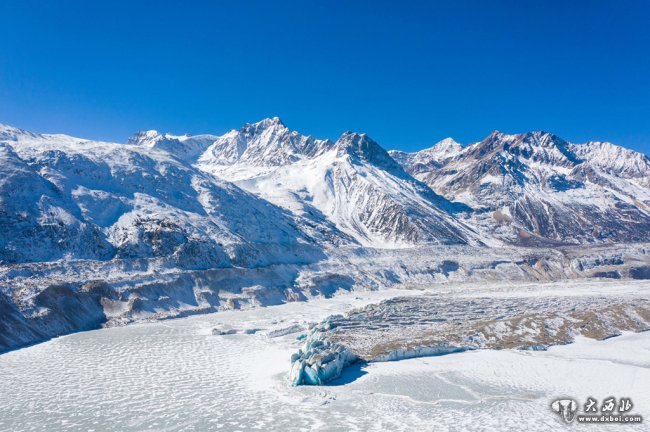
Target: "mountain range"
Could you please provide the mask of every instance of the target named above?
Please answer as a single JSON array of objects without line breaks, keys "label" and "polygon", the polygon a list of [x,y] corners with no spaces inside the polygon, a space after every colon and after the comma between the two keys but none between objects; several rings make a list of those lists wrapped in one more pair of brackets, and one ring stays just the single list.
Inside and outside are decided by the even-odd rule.
[{"label": "mountain range", "polygon": [[[650,242],[650,161],[646,155],[606,142],[570,143],[546,131],[511,135],[495,131],[482,141],[464,147],[450,138],[417,153],[387,151],[365,134],[346,131],[337,141],[321,140],[290,130],[276,116],[221,135],[175,135],[149,131],[137,132],[125,144],[93,141],[63,135],[34,133],[0,124],[0,308],[10,319],[0,320],[0,350],[86,327],[127,322],[143,317],[159,317],[253,304],[267,304],[325,294],[362,285],[370,288],[412,281],[429,282],[440,278],[506,278],[575,277],[575,272],[604,267],[621,277],[645,275],[649,268],[646,242]],[[607,266],[626,265],[619,244],[631,245],[633,267],[612,270]],[[70,318],[70,307],[84,303],[85,314]],[[589,250],[609,250],[594,257]],[[453,250],[466,256],[445,255]]]},{"label": "mountain range", "polygon": [[598,142],[572,144],[555,135],[543,132],[509,135],[495,131],[485,139],[464,148],[449,139],[440,142],[430,149],[415,153],[394,151],[390,154],[403,165],[408,172],[448,199],[464,203],[473,209],[463,216],[484,235],[495,237],[512,244],[579,244],[599,242],[630,242],[647,241],[650,235],[650,161],[646,155],[610,143]]}]

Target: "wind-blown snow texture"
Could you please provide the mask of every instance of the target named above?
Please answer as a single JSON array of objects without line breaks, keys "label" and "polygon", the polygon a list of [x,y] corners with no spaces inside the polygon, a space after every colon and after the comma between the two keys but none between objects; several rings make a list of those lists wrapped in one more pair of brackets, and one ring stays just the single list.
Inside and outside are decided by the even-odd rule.
[{"label": "wind-blown snow texture", "polygon": [[647,243],[650,239],[650,163],[644,155],[607,143],[571,144],[551,134],[536,132],[520,135],[491,134],[486,140],[464,148],[450,138],[420,153],[388,152],[366,135],[346,131],[336,142],[316,139],[288,129],[278,118],[271,118],[219,136],[161,134],[155,131],[138,132],[125,144],[98,142],[62,135],[36,134],[0,124],[0,351],[83,329],[211,311],[291,301],[353,289],[375,289],[394,285],[459,280],[531,280],[581,277],[650,278]]}]

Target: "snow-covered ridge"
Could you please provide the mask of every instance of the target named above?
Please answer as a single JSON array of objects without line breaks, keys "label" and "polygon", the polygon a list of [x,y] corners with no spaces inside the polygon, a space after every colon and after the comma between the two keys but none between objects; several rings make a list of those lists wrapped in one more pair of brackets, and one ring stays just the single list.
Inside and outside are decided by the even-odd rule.
[{"label": "snow-covered ridge", "polygon": [[[339,289],[378,288],[413,283],[505,279],[519,280],[581,277],[650,278],[647,247],[639,242],[649,239],[650,193],[647,186],[647,157],[607,144],[573,145],[552,135],[539,132],[519,135],[493,134],[484,141],[462,148],[448,140],[433,148],[443,156],[416,173],[408,163],[394,158],[366,134],[347,132],[335,142],[313,138],[288,129],[278,118],[271,118],[222,135],[175,135],[148,131],[137,133],[125,144],[101,142],[57,134],[38,134],[0,125],[0,311],[0,350],[87,328],[204,312],[306,299],[318,295],[331,295]],[[594,264],[588,258],[600,248]]]},{"label": "snow-covered ridge", "polygon": [[246,124],[239,131],[234,130],[220,137],[198,158],[201,165],[232,165],[238,163],[254,166],[280,166],[294,163],[300,160],[313,157],[332,147],[333,143],[327,140],[319,140],[288,129],[279,118],[275,117],[251,124]]},{"label": "snow-covered ridge", "polygon": [[0,260],[8,263],[28,261],[48,261],[66,258],[101,259],[170,257],[180,266],[219,267],[244,260],[269,260],[261,257],[272,249],[301,248],[311,243],[295,225],[294,219],[281,209],[245,192],[228,182],[213,177],[180,160],[171,153],[158,148],[87,141],[65,136],[12,133],[11,138],[0,141],[0,185],[1,223],[4,235],[0,237]]},{"label": "snow-covered ridge", "polygon": [[139,131],[128,139],[128,144],[136,145],[165,151],[184,161],[191,163],[195,161],[200,155],[204,153],[209,146],[213,144],[221,137],[207,134],[203,135],[182,135],[178,136],[167,133],[163,135],[154,130],[147,131]]},{"label": "snow-covered ridge", "polygon": [[650,164],[646,155],[608,143],[572,144],[555,135],[545,132],[533,132],[511,135],[495,131],[484,140],[466,147],[457,155],[446,160],[428,164],[417,163],[418,156],[394,154],[408,172],[448,199],[465,203],[476,211],[466,214],[466,222],[483,233],[511,243],[528,244],[579,243],[621,241],[646,241],[650,236]]},{"label": "snow-covered ridge", "polygon": [[410,172],[415,174],[427,171],[433,167],[441,166],[445,162],[461,154],[463,150],[462,145],[450,137],[437,142],[433,147],[416,152],[409,153],[397,150],[389,150],[390,156],[403,166],[408,168]]},{"label": "snow-covered ridge", "polygon": [[650,187],[650,159],[645,155],[608,142],[591,141],[583,144],[572,145],[571,147],[575,154],[593,166],[609,174],[626,178],[637,179],[643,186]]}]

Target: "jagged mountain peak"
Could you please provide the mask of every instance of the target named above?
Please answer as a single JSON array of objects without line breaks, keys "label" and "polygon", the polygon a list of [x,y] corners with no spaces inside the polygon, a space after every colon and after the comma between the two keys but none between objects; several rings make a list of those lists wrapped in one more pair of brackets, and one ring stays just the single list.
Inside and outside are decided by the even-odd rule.
[{"label": "jagged mountain peak", "polygon": [[561,138],[554,134],[542,130],[536,131],[529,131],[521,133],[508,133],[494,129],[482,142],[488,141],[509,142],[521,141],[534,142],[544,145],[550,140],[561,140]]},{"label": "jagged mountain peak", "polygon": [[445,149],[451,149],[449,148],[457,149],[461,149],[462,145],[456,141],[451,137],[448,137],[441,140],[435,144],[432,148]]},{"label": "jagged mountain peak", "polygon": [[142,130],[137,132],[128,138],[127,143],[131,145],[141,145],[150,146],[159,140],[163,139],[165,137],[156,130]]},{"label": "jagged mountain peak", "polygon": [[348,155],[354,160],[370,163],[396,175],[406,175],[400,165],[392,158],[388,152],[366,134],[347,131],[338,139],[335,145],[339,156]]},{"label": "jagged mountain peak", "polygon": [[497,142],[506,144],[511,143],[525,143],[545,147],[550,147],[559,145],[564,146],[569,143],[555,134],[541,130],[537,131],[530,131],[522,133],[512,134],[505,133],[494,129],[482,142]]},{"label": "jagged mountain peak", "polygon": [[533,131],[522,134],[522,141],[543,147],[559,147],[566,148],[569,144],[566,140],[552,133],[543,131]]},{"label": "jagged mountain peak", "polygon": [[282,121],[279,117],[273,117],[267,118],[254,123],[246,123],[238,132],[253,135],[262,134],[270,130],[271,130],[277,133],[287,132],[289,133],[291,132]]},{"label": "jagged mountain peak", "polygon": [[239,162],[258,167],[283,166],[305,158],[312,158],[335,146],[330,140],[320,140],[308,135],[303,135],[286,127],[279,117],[264,119],[255,123],[248,123],[238,130],[233,130],[215,140],[214,144],[210,146],[200,158],[199,162],[203,165],[232,165]]},{"label": "jagged mountain peak", "polygon": [[278,126],[287,127],[284,123],[279,117],[275,116],[273,117],[268,117],[254,123],[247,123],[247,125],[249,125],[259,127],[267,127]]},{"label": "jagged mountain peak", "polygon": [[483,140],[468,146],[466,156],[471,159],[498,160],[512,161],[522,159],[547,164],[560,165],[568,167],[581,162],[570,149],[571,144],[555,134],[543,131],[534,131],[518,134],[506,134],[496,130]]},{"label": "jagged mountain peak", "polygon": [[339,156],[343,156],[345,154],[364,159],[368,153],[380,152],[380,148],[378,144],[367,136],[365,133],[358,133],[349,131],[345,131],[336,142],[335,145]]}]

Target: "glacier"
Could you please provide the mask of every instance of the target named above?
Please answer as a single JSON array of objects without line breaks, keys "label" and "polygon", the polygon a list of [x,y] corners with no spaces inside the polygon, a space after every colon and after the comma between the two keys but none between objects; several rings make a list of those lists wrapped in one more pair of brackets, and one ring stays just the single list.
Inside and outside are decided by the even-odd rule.
[{"label": "glacier", "polygon": [[[229,311],[76,333],[0,355],[0,371],[4,391],[0,392],[0,430],[23,431],[44,429],[55,432],[86,430],[119,431],[170,430],[398,430],[475,430],[477,422],[484,431],[525,430],[535,431],[574,430],[550,410],[550,403],[563,393],[585,401],[587,394],[601,400],[607,396],[630,397],[635,404],[634,412],[649,418],[650,396],[646,390],[650,381],[650,332],[630,333],[600,341],[579,337],[570,345],[551,346],[545,351],[499,350],[487,349],[389,362],[356,363],[342,370],[342,377],[326,386],[289,386],[287,376],[290,357],[303,345],[293,334],[270,338],[263,333],[272,329],[323,322],[331,315],[341,315],[396,297],[420,296],[442,291],[455,291],[458,295],[497,296],[553,298],[559,293],[575,292],[575,296],[606,292],[632,293],[626,281],[598,281],[576,280],[551,283],[489,283],[428,286],[422,289],[391,289],[350,293],[304,302],[292,302],[270,307]],[[211,330],[229,325],[238,333],[213,337]],[[624,430],[646,431],[647,425],[628,424]],[[607,431],[621,430],[620,424],[597,428]],[[255,334],[244,334],[244,329],[261,329]]]},{"label": "glacier", "polygon": [[215,312],[331,297],[343,291],[367,291],[426,284],[479,283],[498,281],[549,281],[575,279],[647,279],[650,274],[650,188],[647,156],[606,142],[574,144],[546,132],[511,135],[495,132],[483,141],[463,146],[449,138],[427,150],[413,154],[385,150],[365,133],[345,132],[337,141],[319,139],[288,129],[277,116],[223,134],[179,135],[149,131],[138,132],[125,143],[101,142],[58,134],[35,133],[0,124],[0,353],[76,331]]},{"label": "glacier", "polygon": [[568,344],[581,337],[602,340],[628,332],[640,332],[650,330],[650,285],[643,281],[608,285],[602,283],[585,281],[569,290],[562,290],[563,283],[548,284],[544,286],[523,284],[516,286],[500,285],[480,285],[470,288],[454,287],[450,289],[424,290],[422,294],[412,293],[408,296],[392,298],[348,311],[342,315],[333,315],[311,327],[303,345],[291,358],[290,381],[293,385],[322,385],[340,377],[344,368],[356,362],[380,362],[449,354],[470,350],[491,349],[545,350],[552,346]]}]

